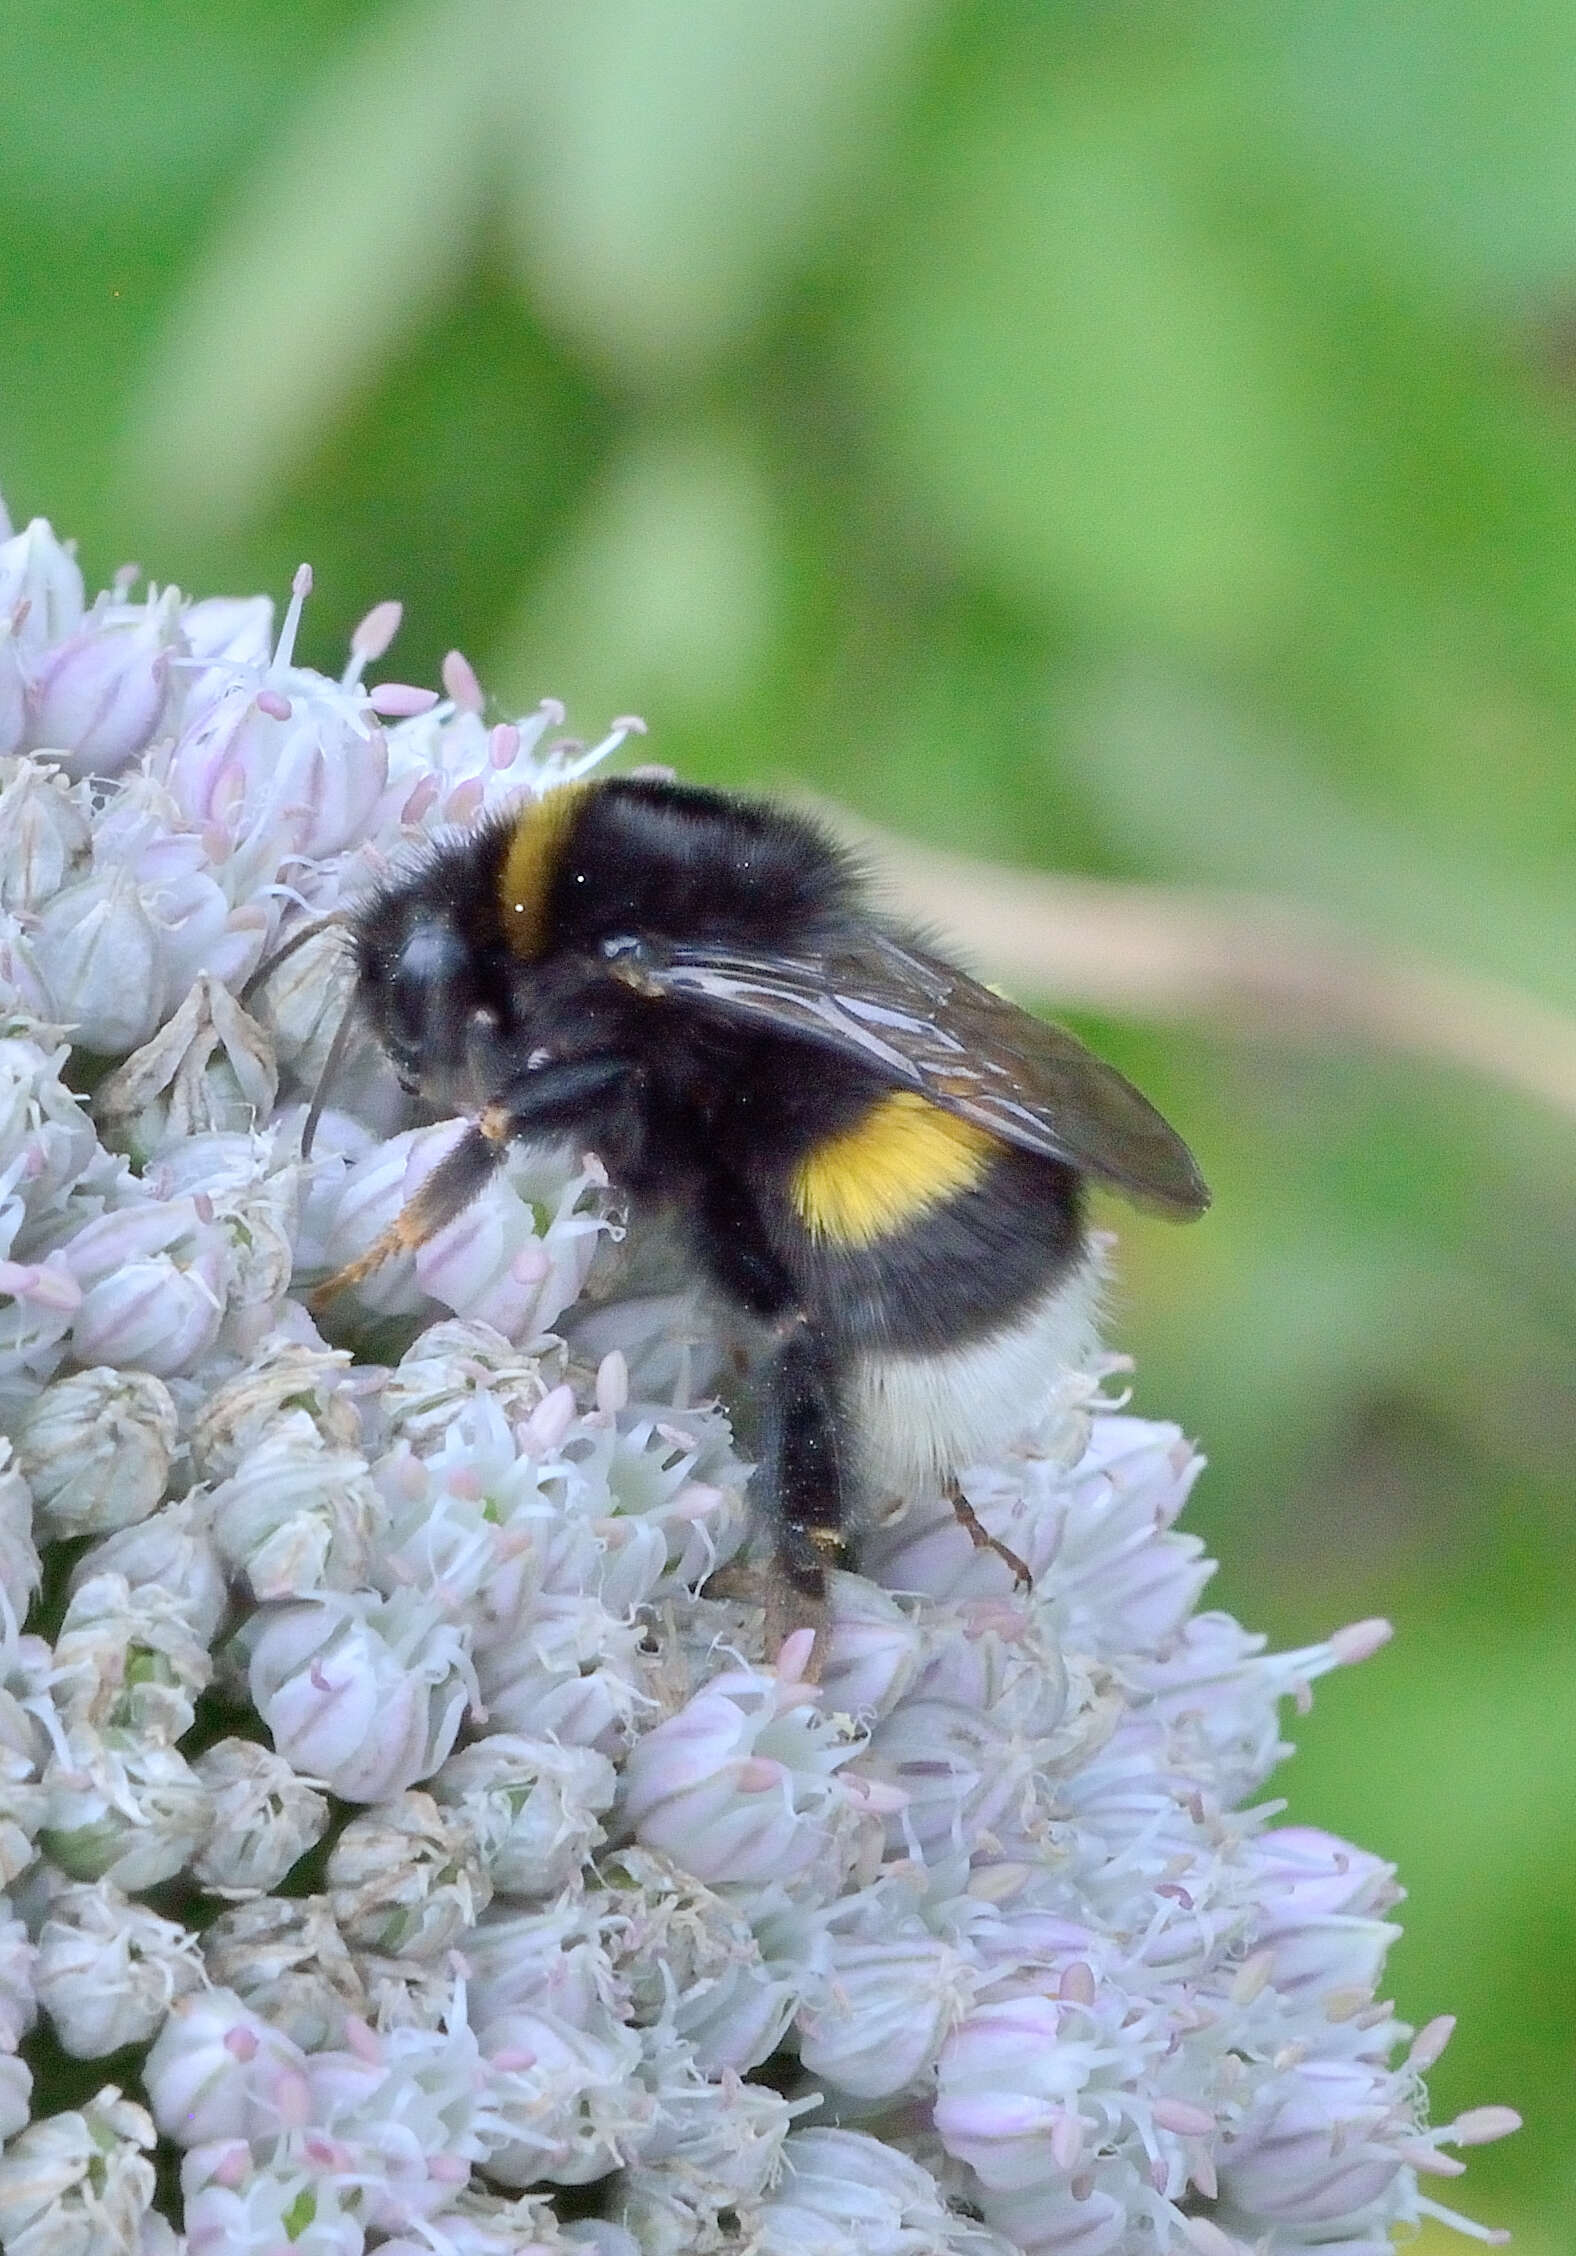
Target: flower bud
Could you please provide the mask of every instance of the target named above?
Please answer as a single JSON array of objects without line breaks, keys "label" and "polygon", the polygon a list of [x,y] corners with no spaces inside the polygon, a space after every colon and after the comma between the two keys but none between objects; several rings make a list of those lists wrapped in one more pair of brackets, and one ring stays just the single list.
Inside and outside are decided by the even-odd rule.
[{"label": "flower bud", "polygon": [[232,1991],[215,1987],[183,1998],[174,2004],[148,2054],[143,2067],[143,2086],[158,2129],[186,2150],[229,2139],[265,2141],[275,2137],[294,2112],[293,2098],[304,2089],[304,2055],[290,2040],[249,2009]]},{"label": "flower bud", "polygon": [[371,1542],[385,1518],[364,1458],[355,1450],[329,1450],[305,1411],[286,1416],[252,1446],[244,1464],[214,1489],[209,1505],[213,1534],[223,1559],[259,1601],[306,1595],[320,1587],[354,1590],[366,1583]]},{"label": "flower bud", "polygon": [[352,1819],[331,1850],[327,1870],[329,1899],[337,1925],[350,1947],[417,1959],[440,1957],[476,1920],[492,1895],[473,1831],[463,1818],[449,1815],[426,1794],[411,1792]]},{"label": "flower bud", "polygon": [[147,2043],[176,1999],[202,1986],[203,1974],[194,1939],[184,1928],[131,1901],[113,1884],[102,1881],[92,1885],[63,1883],[52,1889],[37,1944],[37,1991],[64,2051],[75,2058],[98,2058],[129,2044]]},{"label": "flower bud", "polygon": [[368,2001],[363,1984],[323,1896],[259,1899],[225,1910],[206,1930],[202,1939],[202,1955],[212,1984],[235,1993],[253,2012],[308,2053],[344,2043],[348,2016],[366,2016]]},{"label": "flower bud", "polygon": [[496,1731],[451,1755],[428,1782],[433,1800],[461,1815],[474,1834],[491,1888],[506,1895],[548,1896],[569,1885],[605,1834],[598,1820],[614,1803],[616,1775],[607,1757],[593,1749]]},{"label": "flower bud", "polygon": [[202,972],[174,1016],[97,1088],[93,1111],[110,1146],[145,1161],[167,1142],[202,1134],[248,1131],[269,1118],[277,1092],[277,1074],[271,1045],[259,1026],[210,973]]},{"label": "flower bud", "polygon": [[814,1693],[785,1675],[740,1670],[717,1676],[675,1715],[637,1739],[624,1767],[621,1815],[625,1827],[642,1843],[672,1855],[711,1885],[789,1880],[824,1856],[844,1805],[845,1789],[836,1774],[856,1748],[850,1734],[815,1711]]},{"label": "flower bud", "polygon": [[361,1442],[361,1421],[351,1383],[351,1366],[348,1354],[281,1336],[254,1349],[243,1373],[209,1393],[192,1418],[189,1442],[196,1477],[217,1484],[238,1471],[265,1436],[284,1420],[304,1415],[331,1450],[351,1450]]},{"label": "flower bud", "polygon": [[487,2174],[505,2186],[526,2187],[546,2179],[561,2184],[589,2184],[626,2160],[655,2117],[656,2101],[636,2075],[642,2052],[637,2034],[604,2012],[591,2032],[547,2014],[519,2011],[488,2024],[478,2035],[489,2067],[485,2101],[498,2140],[486,2157]]},{"label": "flower bud", "polygon": [[615,1915],[608,1925],[616,1972],[629,1991],[633,2016],[640,2024],[668,2023],[693,2051],[697,2068],[711,2076],[728,2069],[743,2073],[778,2050],[800,1998],[804,1970],[779,1959],[768,1960],[741,1907],[696,1880],[672,1860],[645,1848],[629,1847],[601,1860],[599,1870]]},{"label": "flower bud", "polygon": [[26,2063],[16,2053],[0,2053],[0,2140],[8,2140],[28,2122],[31,2113],[32,2075]]},{"label": "flower bud", "polygon": [[11,1444],[0,1438],[0,1591],[18,1622],[25,1620],[42,1580],[42,1564],[33,1537],[33,1498],[28,1484],[12,1464]]},{"label": "flower bud", "polygon": [[135,1590],[151,1584],[161,1586],[181,1610],[199,1641],[210,1647],[227,1610],[228,1596],[221,1563],[208,1531],[206,1499],[190,1496],[167,1504],[139,1524],[118,1531],[90,1547],[73,1567],[68,1586],[73,1592],[96,1573],[117,1573]]},{"label": "flower bud", "polygon": [[0,612],[12,621],[19,649],[32,660],[73,633],[82,621],[84,596],[83,581],[72,548],[60,543],[46,519],[34,518],[23,531],[0,541]]},{"label": "flower bud", "polygon": [[540,1596],[527,1612],[500,1626],[484,1621],[474,1654],[479,1694],[490,1720],[504,1731],[551,1734],[569,1745],[615,1748],[622,1743],[647,1700],[641,1688],[641,1631],[632,1620],[615,1616],[596,1598]]},{"label": "flower bud", "polygon": [[32,744],[64,751],[66,772],[75,777],[117,775],[131,758],[176,721],[184,695],[184,677],[171,661],[188,655],[188,646],[179,619],[180,592],[172,587],[140,606],[99,600],[79,631],[50,650],[36,671],[33,686]]},{"label": "flower bud", "polygon": [[37,1504],[41,1529],[49,1539],[63,1540],[125,1528],[147,1518],[157,1507],[167,1482],[177,1439],[177,1415],[167,1387],[149,1372],[101,1367],[70,1374],[51,1383],[28,1409],[16,1431],[17,1457]]},{"label": "flower bud", "polygon": [[154,2168],[145,2155],[155,2144],[154,2125],[143,2108],[123,2099],[115,2086],[105,2086],[83,2108],[34,2121],[10,2140],[0,2161],[0,2244],[27,2256],[136,2256],[142,2220],[151,2207],[155,2188]]},{"label": "flower bud", "polygon": [[81,1726],[71,1730],[66,1746],[45,1773],[46,1822],[39,1835],[40,1845],[68,1877],[86,1881],[108,1878],[130,1893],[144,1890],[180,1872],[205,1837],[211,1822],[211,1802],[206,1791],[176,1749],[151,1743],[121,1747]]},{"label": "flower bud", "polygon": [[80,1362],[143,1369],[165,1378],[193,1366],[214,1345],[224,1321],[226,1287],[233,1267],[223,1231],[189,1198],[129,1207],[90,1223],[73,1238],[64,1256],[84,1295],[73,1326],[73,1347]]},{"label": "flower bud", "polygon": [[967,2007],[973,1987],[969,1960],[913,1921],[904,1933],[830,1937],[822,1980],[798,2013],[800,2060],[808,2073],[859,2099],[889,2098],[923,2082],[945,2038]]},{"label": "flower bud", "polygon": [[1069,2148],[1058,2139],[1065,2125],[1077,2133],[1079,2095],[1103,2056],[1081,2013],[1070,2014],[1057,2000],[1031,1995],[978,2005],[946,2042],[940,2054],[934,2124],[947,2152],[968,2163],[988,2188],[1009,2192],[1065,2175]]},{"label": "flower bud", "polygon": [[212,1662],[206,1646],[196,1637],[178,1600],[154,1584],[133,1593],[123,1576],[107,1572],[80,1584],[71,1597],[55,1646],[56,1704],[68,1726],[84,1725],[96,1733],[124,1734],[141,1747],[173,1743],[192,1726],[197,1698],[211,1680]]},{"label": "flower bud", "polygon": [[32,938],[33,953],[42,977],[58,999],[83,1048],[102,1057],[124,1056],[151,1038],[161,1019],[168,983],[163,936],[142,889],[123,868],[68,885],[42,907]]},{"label": "flower bud", "polygon": [[296,1769],[326,1783],[333,1793],[356,1803],[384,1800],[432,1774],[450,1751],[477,1685],[462,1639],[433,1605],[408,1592],[383,1601],[367,1593],[325,1595],[262,1612],[242,1633],[251,1695],[281,1754]]},{"label": "flower bud", "polygon": [[203,1751],[193,1762],[194,1773],[213,1799],[213,1827],[192,1865],[193,1877],[205,1888],[223,1894],[261,1894],[273,1888],[325,1832],[329,1818],[328,1802],[278,1755],[248,1739],[225,1738]]},{"label": "flower bud", "polygon": [[783,2144],[782,2173],[758,2220],[758,2244],[763,2256],[799,2256],[812,2248],[818,2256],[903,2256],[921,2248],[936,2255],[1011,2256],[1006,2246],[949,2212],[940,2188],[927,2170],[883,2142],[849,2130],[812,2129],[792,2133]]},{"label": "flower bud", "polygon": [[[91,835],[88,816],[79,796],[55,769],[27,758],[6,760],[0,770],[0,907],[10,911],[35,911],[61,890],[86,858]],[[3,737],[3,649],[0,645],[0,741]]]}]

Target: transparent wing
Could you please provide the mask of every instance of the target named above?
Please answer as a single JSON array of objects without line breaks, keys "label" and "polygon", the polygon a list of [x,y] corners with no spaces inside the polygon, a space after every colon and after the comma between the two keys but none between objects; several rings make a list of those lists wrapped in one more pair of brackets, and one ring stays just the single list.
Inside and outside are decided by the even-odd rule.
[{"label": "transparent wing", "polygon": [[1176,1217],[1196,1216],[1209,1204],[1209,1193],[1185,1144],[1140,1093],[1063,1028],[1038,1020],[905,939],[874,925],[855,943],[824,954],[771,957],[662,941],[631,944],[609,968],[648,994],[684,997],[728,1017],[773,1027],[857,1059],[894,1086],[909,1087],[1016,1146],[1072,1165]]}]

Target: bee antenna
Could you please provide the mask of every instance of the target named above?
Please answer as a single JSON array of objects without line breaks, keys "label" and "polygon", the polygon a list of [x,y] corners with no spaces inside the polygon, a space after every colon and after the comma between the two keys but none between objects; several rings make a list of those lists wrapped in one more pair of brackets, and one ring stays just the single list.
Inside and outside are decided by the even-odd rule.
[{"label": "bee antenna", "polygon": [[301,1144],[301,1156],[304,1161],[309,1157],[328,1094],[346,1055],[354,1028],[355,1007],[352,1001],[344,1010],[321,1069],[303,1125]]},{"label": "bee antenna", "polygon": [[303,945],[326,930],[350,924],[351,919],[348,911],[338,910],[312,920],[300,927],[261,962],[242,988],[239,999],[244,1008],[261,986],[266,983],[283,963]]}]

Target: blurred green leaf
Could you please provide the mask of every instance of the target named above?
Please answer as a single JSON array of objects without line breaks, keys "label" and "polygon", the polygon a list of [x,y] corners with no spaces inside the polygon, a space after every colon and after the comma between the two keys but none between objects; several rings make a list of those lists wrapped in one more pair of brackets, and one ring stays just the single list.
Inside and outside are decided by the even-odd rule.
[{"label": "blurred green leaf", "polygon": [[671,378],[704,365],[759,319],[790,261],[846,222],[847,200],[867,187],[880,155],[886,121],[898,103],[938,9],[934,0],[795,0],[792,6],[761,6],[758,0],[693,0],[677,11],[664,0],[578,0],[574,7],[517,0],[519,108],[498,121],[499,154],[516,182],[512,216],[522,269],[543,303],[593,358],[626,379]]},{"label": "blurred green leaf", "polygon": [[1089,612],[1101,630],[1158,634],[1215,652],[1247,647],[1297,589],[1311,562],[1321,502],[1321,408],[1258,301],[1253,284],[1188,190],[1189,150],[1212,106],[1212,88],[1185,69],[1141,68],[1133,78],[1042,63],[987,85],[952,131],[935,187],[888,257],[865,337],[867,380],[889,420],[904,477],[919,484],[970,561],[1031,599]]}]

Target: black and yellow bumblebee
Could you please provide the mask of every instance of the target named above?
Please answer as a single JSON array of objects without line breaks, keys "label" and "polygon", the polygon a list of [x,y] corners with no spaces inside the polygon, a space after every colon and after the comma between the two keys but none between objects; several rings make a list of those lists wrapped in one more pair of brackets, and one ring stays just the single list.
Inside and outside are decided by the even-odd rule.
[{"label": "black and yellow bumblebee", "polygon": [[826,1567],[849,1562],[861,1511],[938,1477],[981,1543],[955,1474],[1024,1427],[1057,1373],[1087,1345],[1095,1289],[1084,1218],[1087,1178],[1182,1218],[1202,1212],[1209,1195],[1185,1144],[1134,1087],[1065,1031],[1027,1015],[873,911],[855,865],[812,823],[777,806],[636,776],[564,786],[445,839],[352,914],[358,1005],[409,1090],[475,1121],[384,1238],[318,1296],[325,1299],[449,1222],[480,1189],[512,1139],[577,1139],[633,1200],[669,1209],[704,1280],[755,1329],[764,1401],[755,1487],[773,1527],[779,1567],[809,1615],[822,1600]]}]

